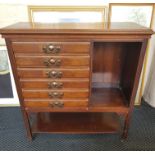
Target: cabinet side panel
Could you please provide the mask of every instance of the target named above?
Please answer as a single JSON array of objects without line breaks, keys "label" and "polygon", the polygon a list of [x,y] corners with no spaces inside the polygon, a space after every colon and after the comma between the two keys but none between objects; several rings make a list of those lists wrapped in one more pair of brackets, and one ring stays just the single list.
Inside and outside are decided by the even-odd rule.
[{"label": "cabinet side panel", "polygon": [[[128,102],[129,103],[130,103],[135,81],[136,79],[136,77],[137,71],[140,75],[141,70],[138,70],[138,66],[139,64],[137,63],[144,63],[142,62],[143,61],[139,62],[141,57],[142,49],[142,44],[143,46],[142,42],[135,42],[134,44],[134,42],[131,44],[126,44],[125,49],[126,52],[125,59],[123,66],[123,70],[121,80],[121,87]],[[137,81],[138,83],[138,80]]]},{"label": "cabinet side panel", "polygon": [[31,140],[32,140],[32,136],[30,124],[28,114],[27,114],[23,105],[24,104],[22,95],[22,91],[20,85],[17,73],[17,68],[16,66],[14,54],[12,48],[12,43],[10,39],[5,39],[8,51],[9,57],[11,63],[11,67],[13,72],[13,74],[15,81],[18,95],[21,107],[21,109],[23,116],[24,121],[27,133],[28,138]]},{"label": "cabinet side panel", "polygon": [[121,80],[121,84],[120,88],[121,87],[128,102],[129,103],[131,99],[132,91],[133,91],[134,83],[135,79],[138,66],[138,64],[140,57],[142,45],[142,42],[135,42],[131,43],[126,43],[126,46],[124,46],[125,55],[125,59],[123,67],[122,75]]}]

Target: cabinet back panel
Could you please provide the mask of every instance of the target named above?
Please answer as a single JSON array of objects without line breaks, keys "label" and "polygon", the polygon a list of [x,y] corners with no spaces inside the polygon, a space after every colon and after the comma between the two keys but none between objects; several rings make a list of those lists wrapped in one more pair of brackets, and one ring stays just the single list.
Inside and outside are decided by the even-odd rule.
[{"label": "cabinet back panel", "polygon": [[123,65],[122,67],[122,65],[124,61],[124,44],[123,44],[120,42],[97,42],[99,43],[94,43],[93,60],[93,74],[92,79],[93,85],[95,85],[97,87],[118,87],[120,82],[121,73]]}]

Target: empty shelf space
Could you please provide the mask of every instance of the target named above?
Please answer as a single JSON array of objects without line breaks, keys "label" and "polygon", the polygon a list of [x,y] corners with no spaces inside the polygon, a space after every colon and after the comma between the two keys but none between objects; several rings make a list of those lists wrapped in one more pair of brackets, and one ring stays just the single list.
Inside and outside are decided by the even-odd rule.
[{"label": "empty shelf space", "polygon": [[49,133],[91,133],[89,134],[98,133],[114,133],[120,131],[120,126],[119,117],[117,114],[113,113],[37,113],[35,119],[36,120],[33,120],[32,128],[32,132],[35,133],[40,133],[42,132]]},{"label": "empty shelf space", "polygon": [[124,97],[123,93],[120,89],[116,88],[93,88],[92,91],[90,101],[90,109],[99,110],[103,110],[104,112],[104,110],[108,112],[110,111],[111,112],[117,112],[119,110],[121,112],[126,112],[128,111],[128,107],[126,102],[127,102]]}]

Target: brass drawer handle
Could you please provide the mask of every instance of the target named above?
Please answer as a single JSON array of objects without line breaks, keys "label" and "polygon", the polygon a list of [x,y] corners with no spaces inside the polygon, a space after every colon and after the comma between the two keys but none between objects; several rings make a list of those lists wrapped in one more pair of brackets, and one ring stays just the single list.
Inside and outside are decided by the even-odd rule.
[{"label": "brass drawer handle", "polygon": [[48,104],[52,107],[56,107],[61,108],[64,106],[64,103],[60,101],[53,101],[55,102],[51,102]]},{"label": "brass drawer handle", "polygon": [[64,94],[63,92],[50,92],[49,95],[49,97],[54,98],[62,98]]},{"label": "brass drawer handle", "polygon": [[62,82],[58,82],[54,81],[53,82],[49,82],[48,84],[48,88],[54,88],[52,89],[56,88],[54,89],[59,89],[63,87],[63,83]]},{"label": "brass drawer handle", "polygon": [[46,73],[49,79],[50,78],[61,78],[63,75],[64,74],[60,71],[50,71]]},{"label": "brass drawer handle", "polygon": [[60,53],[61,49],[60,46],[56,45],[48,44],[49,45],[45,45],[43,48],[44,53],[49,54],[56,54]]},{"label": "brass drawer handle", "polygon": [[61,64],[61,60],[59,59],[50,58],[52,59],[48,59],[44,61],[44,63],[47,67],[54,66],[59,67]]}]

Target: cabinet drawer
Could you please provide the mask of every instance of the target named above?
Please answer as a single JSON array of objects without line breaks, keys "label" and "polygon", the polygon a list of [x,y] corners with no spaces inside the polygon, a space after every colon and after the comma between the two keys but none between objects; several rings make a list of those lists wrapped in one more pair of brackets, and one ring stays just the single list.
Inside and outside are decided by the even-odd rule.
[{"label": "cabinet drawer", "polygon": [[89,76],[89,69],[40,69],[34,68],[36,69],[24,68],[19,68],[17,69],[19,77],[22,78],[48,78],[53,79],[70,78],[88,78]]},{"label": "cabinet drawer", "polygon": [[23,90],[23,97],[26,98],[42,98],[57,99],[63,99],[68,98],[68,99],[72,98],[70,99],[76,98],[74,99],[78,98],[76,99],[83,98],[88,98],[88,90],[53,90],[55,91],[49,90]]},{"label": "cabinet drawer", "polygon": [[17,66],[22,67],[51,67],[49,68],[54,67],[67,67],[74,66],[72,67],[81,66],[89,66],[89,56],[75,56],[77,57],[73,56],[52,56],[54,57],[50,56],[24,56],[18,55],[20,56],[16,56],[16,62]]},{"label": "cabinet drawer", "polygon": [[88,104],[88,100],[55,100],[57,101],[53,100],[25,100],[24,103],[26,107],[37,107],[35,108],[42,107],[56,108],[71,107],[86,107]]},{"label": "cabinet drawer", "polygon": [[36,53],[53,54],[58,54],[73,53],[77,53],[75,54],[82,53],[88,53],[90,49],[90,43],[88,42],[13,42],[12,45],[13,51],[16,53]]},{"label": "cabinet drawer", "polygon": [[79,88],[87,88],[88,90],[89,84],[89,79],[76,79],[78,80],[71,79],[57,80],[59,79],[55,80],[41,79],[33,79],[35,80],[31,79],[30,80],[28,79],[22,79],[20,80],[21,86],[22,88],[35,89],[63,89],[76,88],[74,89]]}]

